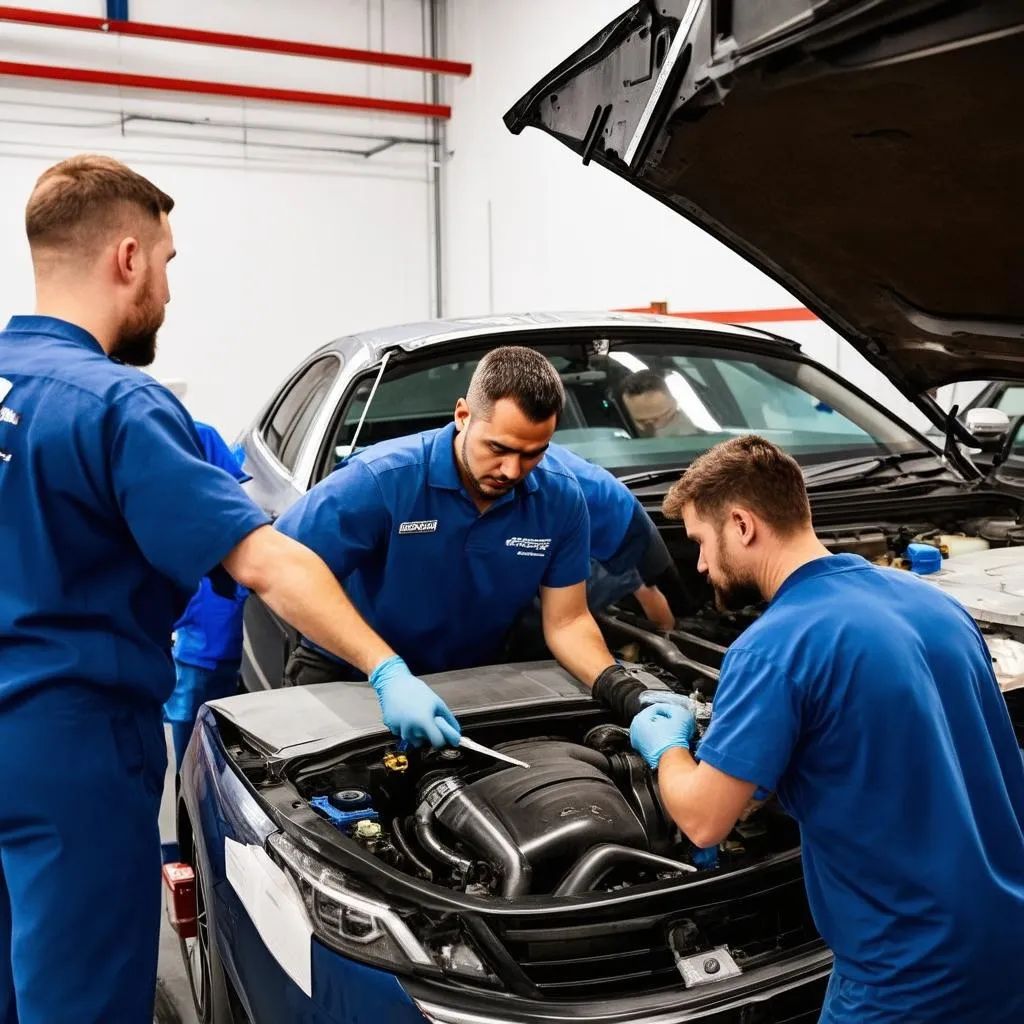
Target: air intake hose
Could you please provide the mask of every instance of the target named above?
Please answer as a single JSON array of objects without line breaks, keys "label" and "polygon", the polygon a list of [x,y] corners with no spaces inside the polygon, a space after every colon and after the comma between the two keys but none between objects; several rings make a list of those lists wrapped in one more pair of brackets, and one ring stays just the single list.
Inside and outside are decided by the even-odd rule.
[{"label": "air intake hose", "polygon": [[[494,867],[501,880],[501,895],[506,898],[514,898],[529,893],[532,870],[523,852],[519,849],[506,829],[490,808],[466,789],[464,782],[454,775],[425,782],[421,788],[417,833],[420,834],[422,823],[432,817],[465,842]],[[428,825],[428,835],[433,835]]]}]

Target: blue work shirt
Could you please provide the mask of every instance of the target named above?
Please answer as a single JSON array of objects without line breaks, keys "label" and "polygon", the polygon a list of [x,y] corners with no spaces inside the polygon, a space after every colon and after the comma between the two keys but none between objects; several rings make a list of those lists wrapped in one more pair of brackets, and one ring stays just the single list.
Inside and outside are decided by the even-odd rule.
[{"label": "blue work shirt", "polygon": [[542,587],[561,588],[586,581],[589,573],[589,525],[585,500],[572,473],[544,458],[525,479],[481,514],[463,486],[453,456],[454,423],[446,427],[373,445],[353,455],[280,517],[275,527],[313,549],[328,564],[368,624],[419,674],[476,666],[494,661],[514,617]]},{"label": "blue work shirt", "polygon": [[608,470],[583,458],[564,446],[552,443],[546,452],[545,459],[550,459],[567,469],[576,477],[586,501],[590,523],[590,556],[601,563],[608,563],[619,551],[634,516],[643,510],[637,498]]},{"label": "blue work shirt", "polygon": [[[209,577],[204,577],[182,616],[175,625],[174,659],[181,663],[212,670],[221,663],[239,661],[242,653],[243,611],[248,591],[227,577],[223,582],[228,593],[217,593]],[[243,470],[244,452],[233,452],[214,427],[199,421],[194,421],[206,461],[228,472],[241,484],[252,478]]]},{"label": "blue work shirt", "polygon": [[22,694],[57,684],[83,687],[123,699],[163,704],[175,685],[170,643],[172,627],[200,582],[248,533],[269,521],[228,472],[206,463],[190,416],[167,389],[143,372],[109,359],[93,336],[73,324],[47,317],[14,317],[0,336],[0,552],[0,708]]},{"label": "blue work shirt", "polygon": [[789,575],[761,617],[736,640],[724,659],[710,727],[698,749],[698,757],[723,772],[773,791],[800,826],[806,887],[817,927],[834,953],[836,978],[830,1020],[1001,1023],[1024,1020],[1024,993],[1019,966],[1024,924],[1024,765],[982,635],[964,608],[931,583],[910,573],[875,567],[856,555],[834,555],[814,560]]}]

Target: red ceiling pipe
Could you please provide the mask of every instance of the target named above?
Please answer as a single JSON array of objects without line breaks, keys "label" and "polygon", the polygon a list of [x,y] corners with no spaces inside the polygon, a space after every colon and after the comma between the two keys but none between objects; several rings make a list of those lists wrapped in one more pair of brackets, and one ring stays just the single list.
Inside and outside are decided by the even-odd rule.
[{"label": "red ceiling pipe", "polygon": [[60,81],[138,89],[257,100],[261,101],[300,104],[432,118],[450,119],[452,107],[444,105],[256,86],[116,72],[0,61],[0,76],[11,76],[29,79]]},{"label": "red ceiling pipe", "polygon": [[310,57],[433,73],[466,76],[471,74],[472,66],[467,63],[309,43],[130,21],[122,21],[63,13],[32,10],[18,7],[0,6],[0,21],[93,31],[105,33],[298,56]]}]

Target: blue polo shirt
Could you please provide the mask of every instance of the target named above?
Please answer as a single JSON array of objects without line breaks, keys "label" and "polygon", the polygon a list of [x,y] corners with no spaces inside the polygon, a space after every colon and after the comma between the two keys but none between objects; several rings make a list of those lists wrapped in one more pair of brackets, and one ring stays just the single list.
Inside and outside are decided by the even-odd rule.
[{"label": "blue polo shirt", "polygon": [[418,675],[492,663],[514,618],[542,586],[559,588],[581,583],[589,576],[589,525],[585,501],[573,474],[545,458],[522,482],[481,514],[461,483],[453,454],[454,423],[446,427],[374,445],[352,456],[278,519],[276,527],[311,548],[329,565],[364,618]]},{"label": "blue polo shirt", "polygon": [[[211,670],[223,662],[235,662],[241,659],[243,636],[243,608],[249,592],[228,577],[218,593],[209,577],[204,577],[182,616],[174,625],[175,641],[172,652],[177,662]],[[252,478],[243,470],[244,452],[234,453],[214,427],[200,421],[194,423],[206,461],[228,472],[241,484]]]},{"label": "blue polo shirt", "polygon": [[583,458],[564,446],[552,443],[546,454],[545,461],[552,460],[571,472],[576,478],[584,495],[590,521],[590,554],[596,561],[604,563],[612,559],[619,550],[635,514],[644,512],[637,498],[608,470]]},{"label": "blue polo shirt", "polygon": [[109,360],[96,340],[83,329],[55,318],[15,316],[0,336],[0,631],[0,711],[22,694],[57,685],[76,686],[122,698],[164,703],[175,685],[170,643],[172,627],[200,582],[247,534],[268,521],[229,473],[206,462],[190,416],[167,389],[141,371]]},{"label": "blue polo shirt", "polygon": [[777,592],[763,616],[740,636],[724,658],[711,724],[697,752],[700,759],[730,775],[774,790],[801,828],[806,886],[817,926],[835,955],[836,975],[828,1021],[1005,1022],[1024,1020],[1024,993],[1019,966],[1024,924],[1024,766],[984,640],[964,607],[930,583],[909,573],[875,567],[856,555],[838,555],[819,558],[795,571]]}]

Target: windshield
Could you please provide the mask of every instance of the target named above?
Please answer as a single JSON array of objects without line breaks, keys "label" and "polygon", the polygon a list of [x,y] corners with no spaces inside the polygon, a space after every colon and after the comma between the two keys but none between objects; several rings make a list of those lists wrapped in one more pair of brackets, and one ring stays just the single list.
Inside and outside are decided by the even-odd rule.
[{"label": "windshield", "polygon": [[[605,351],[603,343],[537,346],[558,368],[566,390],[566,407],[554,439],[589,460],[620,474],[678,466],[687,462],[716,443],[736,434],[755,432],[773,440],[806,466],[841,459],[897,454],[924,449],[922,440],[812,365],[772,355],[740,353],[707,346],[611,341]],[[357,441],[358,447],[450,423],[457,398],[465,395],[473,370],[485,349],[387,369],[372,402]],[[362,383],[344,411],[334,437],[336,458],[348,453],[372,383]]]}]

